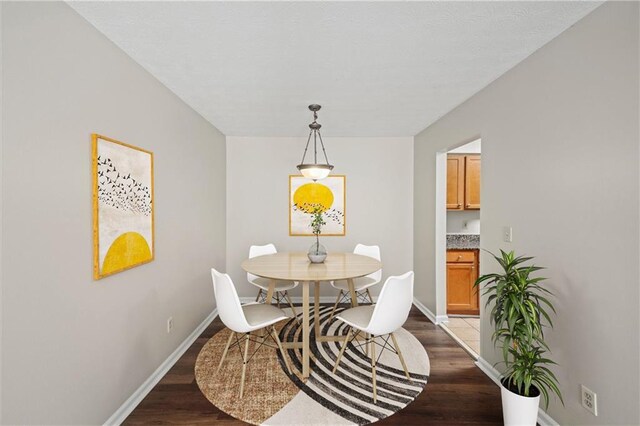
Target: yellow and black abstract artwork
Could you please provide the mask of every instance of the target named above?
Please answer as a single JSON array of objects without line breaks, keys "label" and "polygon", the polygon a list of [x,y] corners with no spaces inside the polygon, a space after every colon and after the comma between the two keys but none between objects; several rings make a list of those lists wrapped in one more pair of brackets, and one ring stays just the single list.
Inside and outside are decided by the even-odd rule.
[{"label": "yellow and black abstract artwork", "polygon": [[154,257],[153,153],[98,134],[92,134],[93,216],[94,248],[94,279],[99,279],[151,261]]}]

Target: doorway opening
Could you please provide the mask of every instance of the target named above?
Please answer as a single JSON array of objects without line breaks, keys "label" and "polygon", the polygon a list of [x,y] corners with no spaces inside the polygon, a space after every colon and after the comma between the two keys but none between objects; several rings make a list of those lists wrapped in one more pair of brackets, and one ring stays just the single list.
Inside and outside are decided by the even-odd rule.
[{"label": "doorway opening", "polygon": [[481,140],[477,139],[451,150],[446,153],[446,197],[444,201],[446,213],[446,241],[444,258],[446,266],[445,273],[441,274],[445,284],[440,286],[446,296],[443,298],[445,314],[441,326],[449,334],[476,360],[480,355],[480,302],[479,293],[473,285],[479,275],[479,259],[481,216],[480,190],[481,172]]}]

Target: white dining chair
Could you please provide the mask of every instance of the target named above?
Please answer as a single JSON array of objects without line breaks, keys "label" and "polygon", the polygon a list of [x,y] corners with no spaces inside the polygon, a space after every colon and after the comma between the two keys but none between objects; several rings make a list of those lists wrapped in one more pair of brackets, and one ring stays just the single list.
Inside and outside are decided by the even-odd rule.
[{"label": "white dining chair", "polygon": [[[275,328],[274,324],[288,318],[284,311],[270,304],[254,303],[241,305],[238,295],[231,279],[228,274],[224,274],[212,269],[212,274],[214,294],[220,319],[231,331],[216,372],[221,369],[228,351],[232,344],[238,347],[242,355],[243,360],[240,390],[240,399],[243,395],[246,370],[246,366],[251,357],[264,345],[270,347],[279,349],[288,371],[292,374],[290,366]],[[252,337],[251,333],[255,331],[268,328],[268,334],[275,343],[275,347],[268,345],[265,336],[255,336],[254,342],[258,345],[252,355],[249,357],[249,343]],[[244,333],[244,338],[236,336]],[[242,343],[244,339],[244,350],[242,350]]]},{"label": "white dining chair", "polygon": [[[410,271],[400,276],[390,276],[384,284],[376,304],[351,308],[337,314],[336,319],[346,323],[348,329],[343,342],[333,369],[333,374],[337,370],[347,345],[363,333],[365,338],[364,343],[359,343],[356,339],[356,346],[367,345],[367,353],[371,359],[373,394],[374,403],[377,402],[376,367],[376,345],[382,348],[381,350],[389,350],[397,354],[404,370],[407,379],[412,380],[394,334],[407,320],[412,304],[413,296],[414,272]],[[376,337],[382,342],[376,341]],[[392,345],[388,344],[391,339]]]},{"label": "white dining chair", "polygon": [[[276,301],[278,307],[280,307],[280,303],[285,299],[292,310],[294,318],[298,319],[297,316],[297,312],[288,294],[288,290],[294,289],[298,286],[298,282],[286,281],[276,281],[273,297]],[[263,301],[266,303],[272,302],[266,300],[270,283],[270,280],[265,278],[259,277],[250,273],[247,273],[247,281],[260,289],[256,298],[256,302]],[[249,252],[249,258],[278,253],[273,243],[261,246],[257,245],[251,245]]]},{"label": "white dining chair", "polygon": [[[369,288],[381,282],[382,276],[382,271],[381,269],[373,273],[360,278],[354,279],[354,285],[356,293],[356,297],[367,303],[367,298],[369,303],[373,303],[372,297]],[[330,315],[331,320],[339,304],[350,300],[350,291],[347,281],[331,281],[330,284],[335,288],[339,290],[339,293]],[[379,261],[381,260],[380,248],[377,245],[369,246],[358,243],[352,253],[371,257]]]}]

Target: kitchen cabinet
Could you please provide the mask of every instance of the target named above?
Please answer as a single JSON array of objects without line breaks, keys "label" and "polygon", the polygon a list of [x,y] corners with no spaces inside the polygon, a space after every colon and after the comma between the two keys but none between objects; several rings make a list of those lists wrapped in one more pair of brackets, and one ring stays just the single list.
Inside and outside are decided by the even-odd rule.
[{"label": "kitchen cabinet", "polygon": [[479,293],[473,286],[478,277],[479,255],[478,250],[447,250],[447,314],[475,315],[479,315]]},{"label": "kitchen cabinet", "polygon": [[480,189],[481,167],[481,162],[480,155],[467,155],[465,158],[465,190],[464,194],[465,202],[465,209],[480,209]]},{"label": "kitchen cabinet", "polygon": [[480,209],[481,156],[479,155],[473,155],[448,155],[447,160],[447,189],[446,202],[447,210],[475,210]]},{"label": "kitchen cabinet", "polygon": [[447,158],[447,187],[446,206],[448,210],[464,210],[464,175],[464,162],[465,156],[461,155],[449,155]]}]

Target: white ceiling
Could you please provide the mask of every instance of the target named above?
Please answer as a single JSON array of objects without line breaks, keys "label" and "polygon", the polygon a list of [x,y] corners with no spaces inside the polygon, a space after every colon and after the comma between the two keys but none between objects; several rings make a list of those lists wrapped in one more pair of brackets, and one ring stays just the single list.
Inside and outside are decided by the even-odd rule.
[{"label": "white ceiling", "polygon": [[306,106],[311,103],[323,104],[319,119],[325,136],[413,136],[494,80],[597,7],[600,2],[75,2],[69,4],[110,39],[226,135],[241,136],[306,136],[311,115]]}]

